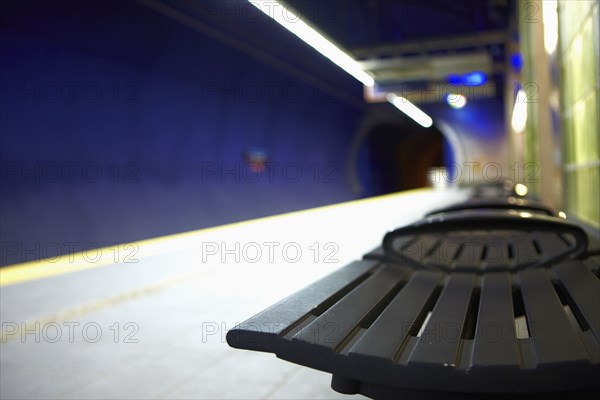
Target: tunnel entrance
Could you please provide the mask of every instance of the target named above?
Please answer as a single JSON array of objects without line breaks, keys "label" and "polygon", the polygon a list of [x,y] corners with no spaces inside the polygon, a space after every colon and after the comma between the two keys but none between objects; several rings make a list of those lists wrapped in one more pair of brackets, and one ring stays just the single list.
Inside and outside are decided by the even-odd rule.
[{"label": "tunnel entrance", "polygon": [[449,152],[449,146],[441,132],[434,127],[423,129],[410,121],[405,124],[399,124],[385,123],[377,125],[368,132],[365,142],[366,159],[368,164],[366,180],[363,184],[366,191],[370,196],[390,193],[428,186],[428,171],[434,167],[443,167],[445,163],[445,152]]}]

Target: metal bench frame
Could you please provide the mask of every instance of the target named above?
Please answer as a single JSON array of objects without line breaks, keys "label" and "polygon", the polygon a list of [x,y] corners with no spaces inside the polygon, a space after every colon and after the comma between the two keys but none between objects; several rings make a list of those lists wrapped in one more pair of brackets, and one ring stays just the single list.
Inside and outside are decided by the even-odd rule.
[{"label": "metal bench frame", "polygon": [[[478,394],[545,395],[549,392],[573,392],[582,396],[598,392],[600,375],[600,277],[598,264],[582,259],[587,247],[587,236],[577,225],[555,217],[516,210],[495,210],[466,214],[456,210],[436,215],[387,234],[383,246],[263,311],[228,332],[227,341],[231,347],[275,353],[279,358],[333,374],[332,388],[342,393],[359,393],[379,398],[409,395],[413,398],[434,398],[442,393],[449,398]],[[536,254],[511,256],[503,251],[493,263],[482,250],[492,237],[509,242],[517,231],[521,231],[518,243],[535,243]],[[444,240],[467,240],[479,242],[479,251],[458,260],[436,255],[443,247]],[[395,242],[406,243],[406,237],[416,246],[422,242],[424,251],[412,255]],[[497,235],[486,236],[481,232],[499,230]]]}]

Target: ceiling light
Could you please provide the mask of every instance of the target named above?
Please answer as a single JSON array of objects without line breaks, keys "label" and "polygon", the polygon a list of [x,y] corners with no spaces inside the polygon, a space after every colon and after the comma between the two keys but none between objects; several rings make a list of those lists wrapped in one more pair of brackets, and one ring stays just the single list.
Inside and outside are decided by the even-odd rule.
[{"label": "ceiling light", "polygon": [[544,29],[544,46],[547,54],[552,54],[556,50],[558,39],[558,23],[557,0],[544,0],[542,3],[543,29]]},{"label": "ceiling light", "polygon": [[525,92],[521,88],[517,93],[511,119],[511,126],[514,132],[519,134],[523,132],[525,129],[527,118],[527,105],[526,101],[525,101],[527,97]]},{"label": "ceiling light", "polygon": [[455,109],[459,109],[463,108],[466,104],[467,100],[465,96],[461,94],[455,94],[451,93],[446,96],[446,100],[449,106]]},{"label": "ceiling light", "polygon": [[432,126],[433,122],[431,118],[425,113],[420,109],[404,97],[397,95],[393,93],[389,93],[386,98],[391,103],[397,108],[423,127],[428,128]]},{"label": "ceiling light", "polygon": [[275,0],[248,0],[262,12],[277,22],[326,57],[366,86],[370,87],[375,83],[373,77],[363,70],[356,60],[355,60],[318,32],[303,21],[291,11]]},{"label": "ceiling light", "polygon": [[521,183],[519,183],[515,185],[514,189],[516,194],[523,197],[524,196],[526,196],[528,192],[528,187],[525,185]]}]

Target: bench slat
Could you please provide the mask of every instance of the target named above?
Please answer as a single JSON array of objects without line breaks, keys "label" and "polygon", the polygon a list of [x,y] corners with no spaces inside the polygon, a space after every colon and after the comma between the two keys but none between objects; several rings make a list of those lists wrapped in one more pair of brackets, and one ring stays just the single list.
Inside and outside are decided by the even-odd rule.
[{"label": "bench slat", "polygon": [[510,273],[491,273],[484,276],[481,289],[480,304],[473,352],[472,363],[473,367],[494,365],[511,366],[519,366],[518,346],[516,339],[514,317],[512,302],[512,294]]},{"label": "bench slat", "polygon": [[581,360],[587,359],[587,354],[569,321],[559,298],[545,269],[530,269],[520,273],[519,277],[528,323],[529,333],[538,364],[557,362]]},{"label": "bench slat", "polygon": [[424,234],[418,236],[416,241],[407,246],[406,247],[405,254],[410,258],[417,261],[422,265],[424,264],[428,254],[440,241],[440,236],[436,234]]},{"label": "bench slat", "polygon": [[481,238],[467,238],[463,243],[463,247],[461,252],[457,260],[456,265],[462,268],[469,268],[480,269],[482,262],[482,253],[484,246],[482,242]]},{"label": "bench slat", "polygon": [[559,237],[557,233],[547,232],[536,232],[535,235],[536,238],[541,250],[541,255],[543,258],[545,260],[553,258],[569,249],[569,246]]},{"label": "bench slat", "polygon": [[508,247],[509,243],[507,239],[498,237],[494,237],[489,240],[487,244],[487,248],[485,260],[487,264],[486,270],[492,272],[496,268],[503,268],[508,267],[512,265],[512,261],[509,256],[508,251]]},{"label": "bench slat", "polygon": [[451,265],[454,261],[458,251],[464,239],[455,237],[444,237],[440,245],[436,249],[430,256],[427,261],[427,264],[433,266],[442,266],[444,269]]},{"label": "bench slat", "polygon": [[533,242],[529,236],[525,236],[512,241],[515,253],[514,255],[515,261],[517,265],[527,265],[531,264],[536,263],[540,260],[540,257],[536,250],[536,247]]},{"label": "bench slat", "polygon": [[346,287],[360,279],[378,264],[378,261],[365,261],[354,262],[327,276],[259,313],[228,332],[227,341],[233,347],[263,351],[274,351],[275,339],[293,324],[305,316],[320,304],[335,296]]},{"label": "bench slat", "polygon": [[570,262],[562,263],[554,267],[554,271],[578,307],[597,340],[600,341],[600,282],[582,261],[572,261]]},{"label": "bench slat", "polygon": [[425,317],[420,315],[441,278],[441,273],[422,271],[417,271],[381,315],[351,349],[349,353],[353,355],[364,355],[382,358],[392,361],[396,353],[408,334],[417,317]]},{"label": "bench slat", "polygon": [[409,364],[419,363],[436,364],[442,366],[455,366],[458,350],[461,339],[461,334],[473,288],[475,275],[464,273],[456,273],[451,275],[434,308],[431,316],[409,360]]},{"label": "bench slat", "polygon": [[394,265],[388,265],[374,274],[335,304],[293,336],[292,340],[317,344],[335,350],[348,336],[377,304],[383,300],[394,287],[398,285],[407,273],[407,270]]}]

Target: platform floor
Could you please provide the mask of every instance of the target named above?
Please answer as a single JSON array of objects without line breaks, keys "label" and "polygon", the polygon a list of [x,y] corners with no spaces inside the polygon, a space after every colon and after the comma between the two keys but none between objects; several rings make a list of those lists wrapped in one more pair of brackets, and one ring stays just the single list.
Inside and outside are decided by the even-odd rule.
[{"label": "platform floor", "polygon": [[420,218],[426,211],[466,199],[467,193],[446,189],[413,191],[282,215],[134,243],[0,269],[0,318],[2,326],[0,349],[0,399],[236,399],[307,399],[360,398],[337,393],[330,388],[330,375],[283,361],[270,354],[231,349],[224,339],[227,330],[289,294],[354,260],[378,245],[386,231]]}]

